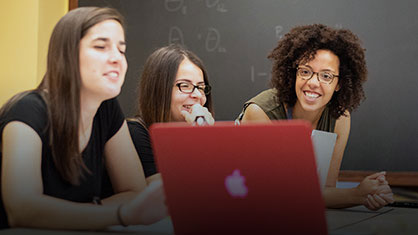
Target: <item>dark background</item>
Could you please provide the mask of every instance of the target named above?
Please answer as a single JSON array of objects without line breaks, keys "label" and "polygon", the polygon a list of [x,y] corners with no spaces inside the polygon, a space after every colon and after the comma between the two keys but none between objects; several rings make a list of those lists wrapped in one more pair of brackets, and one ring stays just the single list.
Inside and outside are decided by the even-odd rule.
[{"label": "dark background", "polygon": [[118,9],[126,18],[128,23],[127,34],[128,49],[127,54],[129,66],[125,83],[119,99],[126,116],[132,115],[135,109],[137,84],[146,58],[157,48],[173,43],[181,43],[194,52],[203,60],[208,70],[213,91],[216,120],[234,120],[240,112],[243,103],[269,86],[271,62],[265,57],[277,45],[277,41],[295,25],[322,23],[333,27],[350,29],[362,39],[365,48],[369,74],[365,87],[366,99],[357,110],[352,113],[351,133],[342,164],[342,170],[365,170],[418,171],[418,63],[416,59],[418,52],[418,1],[368,0],[326,0],[320,1],[298,0],[133,0],[79,0],[79,6],[110,6]]}]

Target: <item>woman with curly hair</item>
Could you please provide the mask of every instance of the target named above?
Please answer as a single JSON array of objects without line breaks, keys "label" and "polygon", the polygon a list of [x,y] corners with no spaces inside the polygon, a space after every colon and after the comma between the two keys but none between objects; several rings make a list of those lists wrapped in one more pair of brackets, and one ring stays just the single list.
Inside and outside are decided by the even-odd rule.
[{"label": "woman with curly hair", "polygon": [[371,209],[376,210],[389,203],[393,202],[393,195],[385,177],[385,172],[380,172],[366,177],[356,188],[348,189],[336,189],[336,183],[344,151],[350,131],[350,113],[357,108],[365,96],[362,85],[367,80],[367,72],[364,51],[357,36],[347,29],[335,29],[319,24],[295,27],[280,40],[277,46],[267,58],[273,60],[272,79],[271,83],[273,88],[262,92],[244,104],[243,111],[237,119],[243,123],[254,121],[265,121],[285,119],[303,119],[309,121],[314,129],[337,133],[337,139],[331,161],[325,189],[323,191],[324,199],[327,207],[338,208],[362,204]]}]

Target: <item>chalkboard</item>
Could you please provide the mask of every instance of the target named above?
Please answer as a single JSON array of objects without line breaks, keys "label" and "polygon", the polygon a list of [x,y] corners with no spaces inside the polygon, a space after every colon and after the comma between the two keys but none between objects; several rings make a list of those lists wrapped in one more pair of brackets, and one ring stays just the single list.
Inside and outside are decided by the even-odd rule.
[{"label": "chalkboard", "polygon": [[369,74],[365,87],[366,99],[352,115],[351,133],[342,164],[342,169],[359,170],[418,171],[418,5],[417,1],[369,0],[325,0],[321,1],[301,0],[148,0],[109,0],[105,1],[79,0],[79,6],[110,6],[118,9],[126,18],[128,23],[127,34],[128,49],[127,54],[129,66],[125,84],[119,99],[126,116],[132,115],[136,101],[136,88],[142,68],[147,57],[156,48],[173,43],[181,43],[201,57],[208,69],[213,92],[216,120],[234,120],[240,112],[243,102],[269,87],[271,63],[266,57],[276,45],[278,40],[294,26],[305,24],[322,23],[333,27],[350,29],[360,37],[365,48]]}]

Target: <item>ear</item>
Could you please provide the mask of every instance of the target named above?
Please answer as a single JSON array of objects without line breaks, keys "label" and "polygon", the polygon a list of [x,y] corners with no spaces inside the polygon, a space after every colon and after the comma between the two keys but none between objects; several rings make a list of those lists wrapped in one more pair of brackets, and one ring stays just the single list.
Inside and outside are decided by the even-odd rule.
[{"label": "ear", "polygon": [[340,89],[341,88],[339,83],[338,83],[335,89],[335,92],[338,92]]}]

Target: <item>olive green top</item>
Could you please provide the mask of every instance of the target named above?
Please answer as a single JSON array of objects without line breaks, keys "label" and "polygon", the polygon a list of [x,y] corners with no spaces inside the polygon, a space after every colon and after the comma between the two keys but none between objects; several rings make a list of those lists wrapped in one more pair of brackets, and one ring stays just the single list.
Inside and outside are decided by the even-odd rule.
[{"label": "olive green top", "polygon": [[[271,120],[275,120],[288,119],[288,115],[287,115],[284,103],[278,101],[276,94],[276,89],[269,89],[262,92],[245,103],[242,111],[238,117],[236,121],[241,121],[245,112],[246,108],[251,104],[255,104],[259,106],[266,114]],[[335,125],[336,119],[331,117],[328,106],[326,106],[318,122],[316,129],[321,131],[334,132]]]}]

